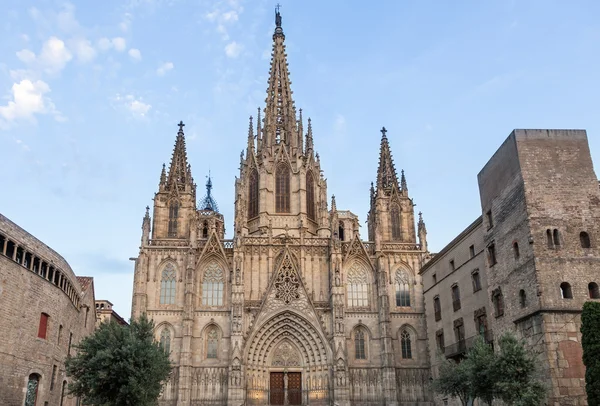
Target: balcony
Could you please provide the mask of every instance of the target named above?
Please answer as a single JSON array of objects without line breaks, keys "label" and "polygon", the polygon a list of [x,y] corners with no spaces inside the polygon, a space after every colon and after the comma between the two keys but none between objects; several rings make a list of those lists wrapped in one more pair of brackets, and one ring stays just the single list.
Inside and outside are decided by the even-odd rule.
[{"label": "balcony", "polygon": [[478,334],[465,339],[461,339],[454,343],[449,345],[445,345],[444,354],[446,358],[454,358],[465,354],[474,344],[476,339],[481,336],[488,345],[493,343],[493,330],[487,330],[481,334],[482,335]]}]

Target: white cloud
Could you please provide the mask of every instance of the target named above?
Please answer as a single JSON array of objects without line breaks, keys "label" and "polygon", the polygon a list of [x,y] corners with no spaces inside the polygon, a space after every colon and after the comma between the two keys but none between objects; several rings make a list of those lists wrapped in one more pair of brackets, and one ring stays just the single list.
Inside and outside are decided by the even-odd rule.
[{"label": "white cloud", "polygon": [[174,68],[174,64],[171,62],[166,62],[159,66],[159,67],[156,72],[159,76],[161,76],[165,75],[168,71],[173,69]]},{"label": "white cloud", "polygon": [[238,14],[236,11],[232,10],[233,11],[226,12],[221,15],[222,20],[226,22],[229,22],[238,21]]},{"label": "white cloud", "polygon": [[242,50],[242,46],[236,42],[234,41],[225,46],[225,52],[228,58],[237,58]]},{"label": "white cloud", "polygon": [[125,13],[123,17],[123,19],[119,25],[119,28],[124,32],[125,32],[129,31],[131,24],[132,19],[132,15],[129,13]]},{"label": "white cloud", "polygon": [[90,41],[84,38],[79,38],[71,41],[71,45],[79,61],[84,63],[92,61],[96,56],[96,51],[93,47]]},{"label": "white cloud", "polygon": [[109,50],[112,46],[112,44],[111,40],[105,37],[101,38],[100,38],[97,43],[98,47],[101,51],[105,51]]},{"label": "white cloud", "polygon": [[72,58],[72,54],[66,47],[63,41],[55,37],[50,37],[44,44],[41,52],[37,59],[42,69],[47,73],[52,74],[60,72]]},{"label": "white cloud", "polygon": [[31,64],[32,63],[36,60],[36,56],[35,53],[27,49],[23,49],[23,50],[17,52],[16,54],[18,58],[18,59],[27,64]]},{"label": "white cloud", "polygon": [[116,37],[112,39],[112,45],[116,51],[121,52],[123,52],[126,48],[126,40],[122,37]]},{"label": "white cloud", "polygon": [[34,82],[28,79],[24,79],[17,83],[14,83],[11,89],[11,99],[6,106],[0,106],[0,117],[8,124],[20,119],[25,119],[34,120],[34,114],[45,114],[49,113],[54,114],[57,119],[62,118],[52,102],[45,94],[50,92],[50,87],[44,81],[38,80]]},{"label": "white cloud", "polygon": [[150,104],[143,102],[141,98],[137,98],[131,94],[123,96],[116,94],[115,101],[123,106],[136,117],[141,118],[145,117],[148,113],[152,107]]},{"label": "white cloud", "polygon": [[137,61],[140,61],[142,58],[140,49],[132,48],[130,49],[129,49],[128,53],[131,58]]}]

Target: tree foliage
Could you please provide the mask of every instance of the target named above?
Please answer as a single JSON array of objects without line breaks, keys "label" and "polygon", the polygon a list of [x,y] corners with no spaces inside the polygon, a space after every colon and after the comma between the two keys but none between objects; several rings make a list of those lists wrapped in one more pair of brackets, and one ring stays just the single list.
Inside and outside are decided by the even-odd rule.
[{"label": "tree foliage", "polygon": [[583,311],[581,317],[582,324],[581,328],[583,353],[583,361],[586,367],[586,389],[589,406],[596,406],[600,405],[600,302],[586,302],[583,307]]},{"label": "tree foliage", "polygon": [[545,398],[546,389],[539,377],[537,367],[537,355],[529,349],[511,333],[507,332],[498,339],[499,348],[497,352],[480,338],[476,339],[473,346],[468,351],[465,358],[459,363],[445,359],[440,366],[439,377],[433,381],[433,390],[443,395],[459,397],[464,406],[469,399],[478,398],[490,406],[495,399],[502,400],[506,405],[517,406],[539,406]]},{"label": "tree foliage", "polygon": [[101,324],[93,334],[83,339],[76,347],[78,351],[76,356],[67,359],[66,364],[67,374],[74,380],[69,386],[70,393],[81,397],[84,404],[90,404],[106,406],[151,406],[156,404],[163,384],[168,378],[171,368],[168,355],[153,338],[154,323],[143,314],[138,320],[132,320],[130,326],[122,326],[114,322]]}]

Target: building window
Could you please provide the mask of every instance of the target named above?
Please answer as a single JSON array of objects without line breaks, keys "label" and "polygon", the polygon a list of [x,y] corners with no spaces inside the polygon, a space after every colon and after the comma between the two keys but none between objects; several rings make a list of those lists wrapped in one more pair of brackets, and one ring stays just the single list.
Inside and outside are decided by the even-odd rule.
[{"label": "building window", "polygon": [[588,287],[589,297],[593,299],[597,299],[600,298],[600,292],[598,284],[594,282],[592,282],[588,284]]},{"label": "building window", "polygon": [[571,299],[573,298],[571,286],[569,283],[565,282],[562,282],[560,286],[561,297],[564,299]]},{"label": "building window", "polygon": [[464,346],[465,335],[463,319],[461,318],[454,321],[454,330],[456,342],[458,343],[460,349]]},{"label": "building window", "polygon": [[435,285],[437,282],[437,275],[434,273],[432,276],[433,284]]},{"label": "building window", "polygon": [[162,272],[161,284],[160,297],[160,304],[175,304],[176,275],[175,267],[172,263],[167,264]]},{"label": "building window", "polygon": [[282,163],[277,166],[276,171],[276,213],[290,213],[290,170],[288,165]]},{"label": "building window", "polygon": [[49,315],[45,313],[41,313],[38,331],[38,338],[46,339],[47,333],[48,322],[49,320]]},{"label": "building window", "polygon": [[166,326],[162,331],[160,337],[160,343],[164,351],[168,354],[170,354],[170,346],[171,338],[170,331]]},{"label": "building window", "polygon": [[441,329],[436,332],[436,338],[437,348],[442,352],[444,352],[445,348],[444,336],[443,329]]},{"label": "building window", "polygon": [[63,328],[63,326],[61,325],[59,325],[57,341],[57,345],[61,345],[60,344]]},{"label": "building window", "polygon": [[218,358],[218,333],[216,327],[211,327],[207,333],[207,358],[214,359]]},{"label": "building window", "polygon": [[525,290],[521,289],[519,293],[519,297],[520,303],[521,308],[525,308],[527,305],[526,293]]},{"label": "building window", "polygon": [[471,245],[469,248],[469,258],[473,258],[475,255],[475,250],[474,245]]},{"label": "building window", "polygon": [[401,336],[401,346],[402,358],[405,359],[412,359],[412,350],[411,337],[409,332],[406,329],[402,331]]},{"label": "building window", "polygon": [[50,385],[50,391],[53,391],[54,389],[56,377],[57,367],[56,365],[53,365],[51,378]]},{"label": "building window", "polygon": [[455,263],[454,259],[453,259],[449,261],[450,271],[454,271],[455,269]]},{"label": "building window", "polygon": [[342,223],[340,223],[338,229],[338,237],[340,241],[345,241],[345,232],[344,227]]},{"label": "building window", "polygon": [[259,199],[259,181],[258,172],[255,168],[250,171],[249,182],[249,188],[248,211],[248,218],[251,219],[258,216],[259,209],[258,205]]},{"label": "building window", "polygon": [[487,324],[487,316],[485,311],[485,307],[476,311],[475,312],[475,326],[478,334],[485,339],[486,339],[488,327]]},{"label": "building window", "polygon": [[583,231],[581,232],[580,233],[580,243],[582,248],[590,248],[591,246],[590,238],[588,233],[584,231]]},{"label": "building window", "polygon": [[208,237],[209,229],[208,222],[206,221],[204,221],[202,229],[202,237],[203,239],[207,239]]},{"label": "building window", "polygon": [[410,279],[406,272],[397,269],[395,278],[396,290],[396,306],[403,307],[407,307],[411,306],[410,293]]},{"label": "building window", "polygon": [[392,236],[392,240],[396,240],[398,241],[402,239],[401,230],[401,217],[400,210],[397,204],[392,204],[390,214],[391,220]]},{"label": "building window", "polygon": [[71,331],[69,334],[68,349],[68,350],[67,354],[69,355],[72,353],[70,353],[72,341],[73,334]]},{"label": "building window", "polygon": [[482,289],[481,284],[480,276],[478,268],[472,272],[472,281],[473,291],[474,293]]},{"label": "building window", "polygon": [[63,406],[65,395],[66,395],[67,383],[66,381],[63,381],[62,385],[61,394],[60,402],[60,406]]},{"label": "building window", "polygon": [[496,256],[495,248],[495,244],[491,243],[487,248],[488,252],[488,261],[490,266],[492,266],[496,264],[497,263]]},{"label": "building window", "polygon": [[435,298],[434,296],[434,310],[435,320],[437,321],[441,320],[441,308],[440,299],[437,295]]},{"label": "building window", "polygon": [[504,312],[504,305],[503,296],[502,292],[500,288],[498,288],[493,291],[492,296],[492,300],[494,305],[495,315],[496,317],[500,317],[503,316]]},{"label": "building window", "polygon": [[489,209],[486,213],[486,217],[488,225],[487,230],[488,228],[488,230],[492,228],[494,224],[493,223],[492,211],[490,210]]},{"label": "building window", "polygon": [[553,240],[554,246],[560,246],[560,240],[559,231],[558,229],[554,229],[553,232]]},{"label": "building window", "polygon": [[551,229],[547,229],[546,231],[546,235],[547,245],[548,249],[554,249],[554,246],[552,233]]},{"label": "building window", "polygon": [[223,306],[224,273],[220,266],[215,262],[211,262],[205,270],[202,287],[202,304],[206,306]]},{"label": "building window", "polygon": [[315,211],[315,202],[314,195],[315,197],[314,182],[313,173],[310,171],[306,173],[306,197],[307,213],[307,217],[312,220],[316,220]]},{"label": "building window", "polygon": [[36,404],[38,389],[40,377],[38,374],[31,374],[29,377],[26,390],[25,406],[35,406]]},{"label": "building window", "polygon": [[168,237],[176,237],[177,235],[177,225],[178,217],[179,203],[176,201],[172,201],[169,205],[169,212],[168,233]]},{"label": "building window", "polygon": [[515,260],[518,260],[520,256],[520,254],[518,242],[515,241],[513,244],[513,252]]},{"label": "building window", "polygon": [[354,337],[355,345],[355,359],[360,360],[365,360],[366,358],[365,343],[365,333],[363,329],[357,329],[355,332],[355,339]]},{"label": "building window", "polygon": [[460,291],[458,285],[454,284],[451,288],[452,297],[453,301],[453,308],[455,312],[461,308]]},{"label": "building window", "polygon": [[348,303],[348,307],[368,307],[368,279],[366,271],[359,263],[355,262],[348,273],[348,283],[347,287]]}]

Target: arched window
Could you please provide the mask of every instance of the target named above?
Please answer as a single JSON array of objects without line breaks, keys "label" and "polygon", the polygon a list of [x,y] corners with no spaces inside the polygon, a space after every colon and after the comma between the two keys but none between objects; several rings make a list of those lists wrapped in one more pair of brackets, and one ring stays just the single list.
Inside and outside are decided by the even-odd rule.
[{"label": "arched window", "polygon": [[560,286],[561,297],[564,299],[571,299],[573,298],[571,286],[569,283],[565,282],[562,282]]},{"label": "arched window", "polygon": [[211,327],[207,333],[207,358],[216,359],[218,354],[218,332],[215,327]]},{"label": "arched window", "polygon": [[405,359],[412,359],[412,350],[411,337],[409,332],[406,329],[402,331],[401,336],[401,346],[402,358]]},{"label": "arched window", "polygon": [[166,327],[162,330],[160,338],[160,343],[164,351],[168,354],[170,353],[170,343],[171,339],[170,330]]},{"label": "arched window", "polygon": [[439,296],[435,296],[437,297],[434,297],[434,312],[435,320],[437,321],[441,320],[441,304]]},{"label": "arched window", "polygon": [[526,294],[524,290],[522,288],[519,293],[520,304],[521,308],[525,308],[527,304],[526,298]]},{"label": "arched window", "polygon": [[347,285],[348,307],[368,307],[368,279],[366,270],[356,261],[349,270],[347,279],[348,283]]},{"label": "arched window", "polygon": [[169,207],[169,212],[168,233],[168,237],[177,237],[177,227],[178,227],[177,223],[178,217],[179,203],[175,200],[170,202]]},{"label": "arched window", "polygon": [[255,168],[250,171],[249,182],[248,205],[248,218],[251,219],[257,216],[259,212],[258,208],[259,192],[259,181],[258,172],[256,168]]},{"label": "arched window", "polygon": [[215,262],[211,262],[207,267],[204,273],[202,288],[202,304],[208,306],[222,306],[223,302],[224,273],[220,266]]},{"label": "arched window", "polygon": [[282,163],[277,166],[276,173],[276,213],[290,213],[290,170],[288,165]]},{"label": "arched window", "polygon": [[520,256],[520,252],[518,242],[515,241],[513,244],[513,252],[515,260],[518,260]]},{"label": "arched window", "polygon": [[411,306],[410,293],[410,279],[408,275],[405,271],[397,270],[395,275],[396,295],[396,306],[405,307]]},{"label": "arched window", "polygon": [[61,406],[63,406],[64,398],[66,394],[67,382],[65,381],[63,381],[61,392],[60,405]]},{"label": "arched window", "polygon": [[558,229],[554,229],[553,232],[553,240],[554,246],[559,246],[560,244],[560,238]]},{"label": "arched window", "polygon": [[344,227],[342,223],[340,223],[338,229],[338,237],[340,241],[344,241],[345,240],[345,236]]},{"label": "arched window", "polygon": [[580,234],[580,243],[582,248],[590,248],[591,246],[590,238],[588,233],[584,231],[583,230]]},{"label": "arched window", "polygon": [[500,317],[503,316],[504,312],[504,303],[502,291],[499,287],[492,292],[492,300],[494,305],[495,315],[496,317]]},{"label": "arched window", "polygon": [[391,222],[392,236],[392,240],[401,240],[402,237],[401,232],[401,225],[400,210],[397,204],[392,204],[391,211],[390,210]]},{"label": "arched window", "polygon": [[355,359],[366,359],[365,340],[365,334],[364,329],[360,328],[355,331],[355,338],[354,336],[355,343]]},{"label": "arched window", "polygon": [[25,406],[35,406],[36,404],[38,389],[40,377],[38,374],[31,374],[29,377],[26,390]]},{"label": "arched window", "polygon": [[205,221],[204,220],[202,231],[202,238],[206,239],[207,237],[208,239],[208,234],[209,228],[208,223]]},{"label": "arched window", "polygon": [[172,263],[168,263],[165,267],[162,272],[161,282],[160,299],[160,304],[175,304],[176,273],[175,267]]},{"label": "arched window", "polygon": [[600,298],[600,292],[598,284],[594,282],[592,282],[588,284],[589,297],[593,299],[597,299]]},{"label": "arched window", "polygon": [[314,179],[311,171],[306,173],[306,196],[307,214],[308,218],[314,220],[316,219],[315,214],[315,200]]}]

